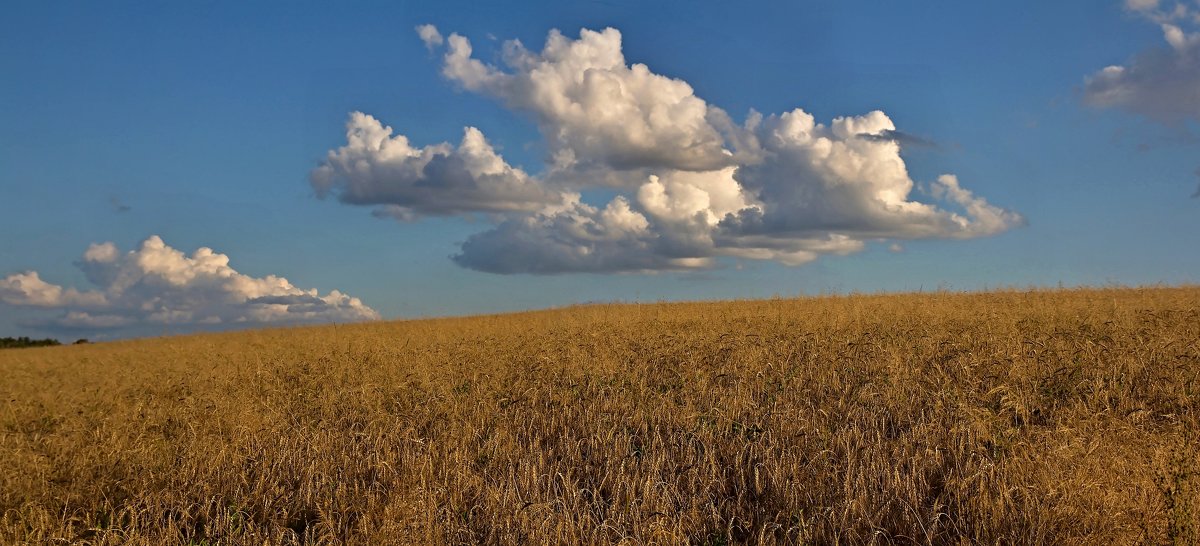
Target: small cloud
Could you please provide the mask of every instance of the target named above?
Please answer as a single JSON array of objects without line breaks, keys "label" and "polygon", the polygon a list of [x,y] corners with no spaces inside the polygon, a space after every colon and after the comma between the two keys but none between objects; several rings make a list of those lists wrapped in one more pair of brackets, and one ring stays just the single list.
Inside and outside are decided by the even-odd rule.
[{"label": "small cloud", "polygon": [[896,253],[900,253],[904,252],[905,248],[901,244],[897,243],[892,243],[888,248],[890,252]]},{"label": "small cloud", "polygon": [[419,36],[426,46],[430,50],[443,44],[444,40],[437,27],[431,24],[424,24],[416,27],[415,28]]},{"label": "small cloud", "polygon": [[1126,0],[1126,8],[1135,11],[1143,11],[1154,10],[1158,8],[1159,0]]},{"label": "small cloud", "polygon": [[129,317],[107,314],[91,314],[85,311],[69,311],[65,316],[49,321],[51,325],[73,330],[104,329],[111,329],[129,325],[132,321]]},{"label": "small cloud", "polygon": [[417,221],[419,217],[412,209],[397,205],[392,204],[388,204],[377,207],[370,212],[372,216],[379,219],[390,219],[405,223]]},{"label": "small cloud", "polygon": [[898,143],[902,146],[908,146],[928,148],[941,148],[937,143],[929,139],[916,135],[892,129],[885,129],[875,133],[862,133],[856,136],[864,139],[885,142],[889,141]]}]

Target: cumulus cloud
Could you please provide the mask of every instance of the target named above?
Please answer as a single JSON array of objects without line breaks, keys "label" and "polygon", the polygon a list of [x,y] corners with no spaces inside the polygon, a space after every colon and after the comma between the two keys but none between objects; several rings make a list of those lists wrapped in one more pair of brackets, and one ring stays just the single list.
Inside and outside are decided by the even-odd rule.
[{"label": "cumulus cloud", "polygon": [[106,301],[104,294],[92,291],[86,292],[81,292],[73,288],[65,288],[45,282],[41,279],[35,270],[10,275],[0,280],[0,302],[12,305],[42,307],[58,307],[74,305],[82,305],[86,306],[103,305]]},{"label": "cumulus cloud", "polygon": [[595,163],[612,168],[664,167],[687,170],[713,170],[733,164],[732,153],[726,149],[722,134],[710,123],[711,109],[686,82],[651,72],[645,64],[627,64],[623,54],[621,33],[611,27],[599,32],[583,29],[575,41],[555,30],[551,31],[541,52],[530,52],[518,40],[505,43],[503,56],[507,71],[474,59],[471,41],[457,34],[450,34],[442,74],[468,90],[495,97],[511,108],[532,114],[548,142],[556,166],[564,167],[580,163]]},{"label": "cumulus cloud", "polygon": [[863,139],[856,136],[895,130],[892,121],[880,110],[861,116],[835,118],[829,126],[817,123],[813,116],[799,109],[762,120],[755,132],[765,158],[760,163],[744,165],[737,170],[738,182],[761,203],[726,218],[720,226],[725,234],[735,240],[744,235],[807,239],[829,233],[859,238],[969,238],[996,234],[1023,222],[1019,215],[993,206],[960,187],[955,176],[944,176],[932,185],[932,196],[962,208],[961,214],[909,199],[915,183],[909,176],[897,142],[885,139]]},{"label": "cumulus cloud", "polygon": [[1099,108],[1120,108],[1169,125],[1177,125],[1190,120],[1200,120],[1200,12],[1200,2],[1161,2],[1154,0],[1126,0],[1126,8],[1160,27],[1166,45],[1142,51],[1124,64],[1108,66],[1085,78],[1084,103]]},{"label": "cumulus cloud", "polygon": [[34,271],[12,274],[0,280],[0,301],[8,305],[60,309],[63,315],[45,322],[46,326],[64,329],[100,329],[141,325],[170,324],[184,327],[201,325],[295,323],[336,321],[343,322],[380,319],[379,314],[359,300],[335,290],[321,296],[316,289],[301,289],[279,276],[254,277],[242,274],[230,267],[228,257],[203,246],[189,255],[167,245],[157,236],[150,236],[135,250],[123,253],[111,242],[91,245],[77,264],[97,290],[81,291],[48,283]]},{"label": "cumulus cloud", "polygon": [[346,124],[347,145],[329,152],[326,160],[309,175],[312,185],[320,198],[334,193],[342,203],[379,206],[378,213],[402,219],[414,219],[424,215],[449,215],[473,212],[503,212],[532,211],[563,202],[563,193],[551,190],[522,170],[506,163],[477,128],[467,127],[458,147],[443,143],[419,148],[412,146],[404,135],[393,135],[393,130],[369,115],[354,111]]},{"label": "cumulus cloud", "polygon": [[[582,30],[576,40],[552,30],[540,52],[532,52],[515,40],[502,45],[503,67],[477,60],[469,40],[455,33],[445,38],[441,73],[463,89],[489,96],[536,121],[550,152],[544,172],[534,177],[510,166],[477,134],[454,150],[447,143],[418,149],[370,116],[354,113],[347,129],[347,145],[333,152],[311,177],[319,196],[335,192],[343,202],[378,206],[374,214],[408,219],[427,214],[495,213],[496,226],[468,238],[452,258],[459,266],[495,273],[641,272],[715,267],[721,258],[771,260],[798,266],[824,255],[860,252],[868,239],[965,239],[994,235],[1024,223],[1020,214],[997,207],[961,186],[953,174],[921,186],[911,178],[901,154],[901,146],[934,146],[932,142],[900,131],[883,111],[835,118],[825,125],[801,109],[767,116],[751,111],[742,123],[697,96],[688,83],[652,72],[646,65],[627,62],[621,48],[621,33],[611,28],[600,31]],[[580,192],[597,188],[618,192],[606,205],[584,202]],[[429,169],[434,159],[462,162],[456,177],[445,176],[446,169]],[[428,37],[442,35],[436,28],[424,26],[417,31],[429,47],[442,47]]]}]

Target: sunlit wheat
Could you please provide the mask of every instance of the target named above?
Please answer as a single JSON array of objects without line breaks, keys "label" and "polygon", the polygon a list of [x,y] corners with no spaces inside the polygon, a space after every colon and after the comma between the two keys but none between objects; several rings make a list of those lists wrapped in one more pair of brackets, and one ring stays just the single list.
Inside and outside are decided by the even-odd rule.
[{"label": "sunlit wheat", "polygon": [[689,304],[601,305],[508,315],[230,333],[0,352],[0,543],[183,544],[829,544],[833,543],[986,544],[1197,543],[1200,528],[1200,288],[1164,288],[863,296]]}]

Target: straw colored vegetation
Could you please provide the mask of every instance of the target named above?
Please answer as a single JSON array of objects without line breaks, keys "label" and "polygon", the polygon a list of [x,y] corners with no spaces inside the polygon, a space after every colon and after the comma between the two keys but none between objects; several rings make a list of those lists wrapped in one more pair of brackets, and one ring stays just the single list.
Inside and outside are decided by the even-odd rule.
[{"label": "straw colored vegetation", "polygon": [[587,306],[512,315],[257,331],[0,352],[0,543],[187,544],[822,544],[849,543],[954,544],[1065,544],[1198,543],[1200,535],[1200,287],[832,297],[715,303]]}]

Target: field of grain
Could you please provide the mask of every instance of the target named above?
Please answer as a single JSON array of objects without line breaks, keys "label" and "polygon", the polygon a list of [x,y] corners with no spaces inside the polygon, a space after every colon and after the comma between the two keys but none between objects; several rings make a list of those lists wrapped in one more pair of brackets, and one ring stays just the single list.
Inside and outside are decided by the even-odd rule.
[{"label": "field of grain", "polygon": [[1200,535],[1200,287],[828,297],[711,303],[598,305],[506,315],[212,334],[0,352],[0,543],[161,544],[1071,544],[1198,543]]}]

